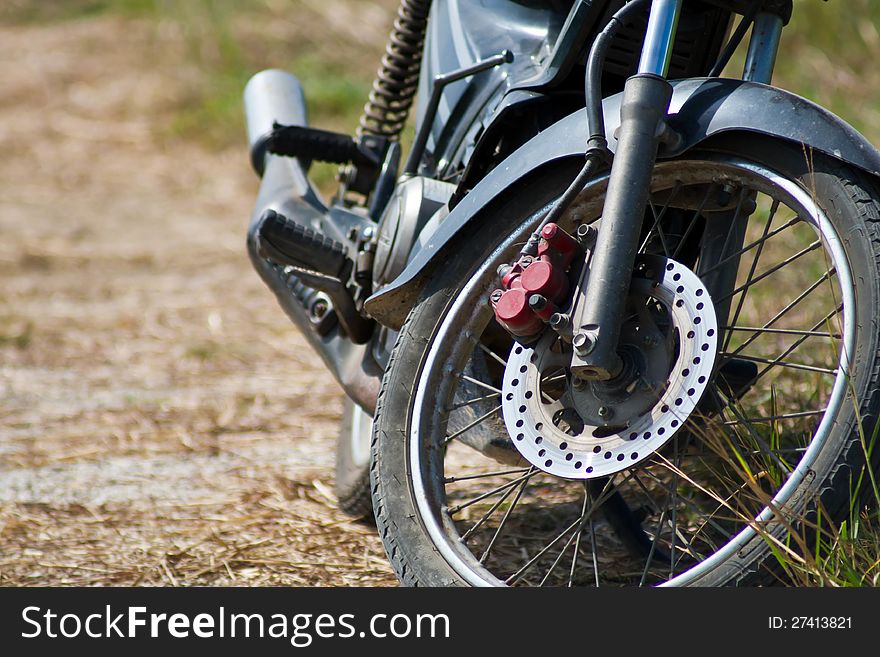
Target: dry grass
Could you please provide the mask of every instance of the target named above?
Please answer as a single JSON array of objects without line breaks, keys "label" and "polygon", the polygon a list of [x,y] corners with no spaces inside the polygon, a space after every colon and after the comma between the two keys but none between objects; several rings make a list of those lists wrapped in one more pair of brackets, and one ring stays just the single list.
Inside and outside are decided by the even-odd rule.
[{"label": "dry grass", "polygon": [[184,56],[190,46],[179,32],[134,19],[102,16],[50,25],[0,25],[0,58],[4,63],[0,127],[0,375],[0,585],[253,585],[394,585],[376,530],[339,514],[331,491],[334,442],[341,406],[338,388],[252,272],[244,248],[244,232],[257,186],[242,143],[220,151],[167,135],[202,72]]}]

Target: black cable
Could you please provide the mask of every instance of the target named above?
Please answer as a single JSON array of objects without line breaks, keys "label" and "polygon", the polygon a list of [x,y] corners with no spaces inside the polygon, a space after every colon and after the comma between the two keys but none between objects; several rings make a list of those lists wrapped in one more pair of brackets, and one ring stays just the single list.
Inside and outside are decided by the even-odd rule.
[{"label": "black cable", "polygon": [[585,101],[587,117],[588,138],[585,164],[572,183],[549,211],[522,249],[520,255],[537,255],[537,250],[543,228],[548,224],[557,222],[583,189],[598,167],[609,159],[605,129],[601,87],[603,69],[608,49],[615,35],[635,11],[644,7],[649,0],[631,0],[615,13],[594,41],[590,51],[586,67],[585,82]]},{"label": "black cable", "polygon": [[647,0],[630,0],[612,16],[608,23],[595,40],[592,46],[587,60],[585,80],[585,96],[587,115],[587,123],[589,135],[588,147],[602,148],[607,154],[607,142],[605,134],[604,114],[602,100],[602,76],[608,49],[620,28],[624,26],[631,15],[648,4]]}]

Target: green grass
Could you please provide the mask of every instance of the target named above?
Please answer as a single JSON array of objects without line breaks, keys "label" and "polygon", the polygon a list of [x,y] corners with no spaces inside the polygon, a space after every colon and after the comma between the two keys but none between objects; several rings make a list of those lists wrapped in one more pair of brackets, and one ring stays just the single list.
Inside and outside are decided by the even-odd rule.
[{"label": "green grass", "polygon": [[818,102],[851,123],[874,143],[880,143],[880,72],[877,67],[880,56],[880,0],[854,0],[823,2],[816,0],[795,0],[792,21],[784,33],[777,71],[774,83]]},{"label": "green grass", "polygon": [[[262,39],[253,33],[244,34],[236,25],[243,21],[268,26],[289,23],[301,19],[305,5],[299,0],[189,0],[182,2],[171,0],[6,0],[0,4],[0,23],[37,24],[112,15],[153,20],[158,26],[172,24],[186,34],[192,60],[198,65],[204,77],[180,110],[180,115],[170,128],[170,135],[198,139],[220,146],[232,145],[241,133],[241,88],[251,74],[273,65],[294,71],[305,84],[312,119],[330,129],[353,131],[384,43],[377,43],[371,53],[339,47],[339,40],[329,33],[321,36],[326,26],[319,23],[307,38],[286,38],[273,28]],[[880,74],[875,62],[880,61],[880,0],[851,0],[843,1],[795,0],[793,19],[784,34],[775,83],[814,100],[842,116],[874,142],[880,142]],[[395,0],[378,0],[387,9],[390,28]],[[742,60],[741,55],[727,71],[735,73]]]},{"label": "green grass", "polygon": [[[280,3],[269,0],[189,0],[182,2],[171,0],[8,0],[0,5],[0,23],[24,26],[107,17],[120,17],[152,22],[158,41],[170,31],[183,39],[187,65],[198,69],[192,86],[178,104],[175,114],[161,137],[193,139],[218,148],[240,145],[244,141],[242,91],[249,77],[263,68],[278,67],[294,72],[304,85],[311,121],[318,127],[347,132],[354,132],[385,42],[379,42],[367,50],[322,24],[322,17],[299,0],[289,0]],[[387,20],[389,30],[393,17],[393,0],[380,0],[380,4],[389,6]],[[321,170],[320,179],[332,178],[332,173]]]},{"label": "green grass", "polygon": [[152,15],[156,12],[157,0],[6,0],[0,7],[0,22],[16,24],[37,24],[82,19],[110,13],[132,16]]},{"label": "green grass", "polygon": [[253,1],[238,3],[197,0],[185,4],[186,10],[174,9],[163,11],[162,18],[175,24],[186,33],[192,60],[197,62],[202,74],[202,79],[189,101],[180,107],[176,118],[168,128],[174,136],[193,137],[217,146],[227,146],[241,141],[243,121],[242,91],[249,77],[263,68],[278,67],[294,72],[304,85],[310,117],[314,124],[329,129],[353,131],[370,87],[371,78],[363,72],[352,73],[338,57],[329,56],[325,51],[333,46],[328,42],[322,48],[296,47],[280,39],[267,39],[267,43],[253,44],[254,35],[243,36],[236,33],[233,26],[242,18],[267,26],[277,18],[266,4]]}]

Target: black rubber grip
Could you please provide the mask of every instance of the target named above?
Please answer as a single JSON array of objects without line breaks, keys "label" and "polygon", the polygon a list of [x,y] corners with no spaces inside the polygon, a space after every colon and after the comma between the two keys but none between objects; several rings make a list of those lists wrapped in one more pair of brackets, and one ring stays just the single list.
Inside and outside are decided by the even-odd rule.
[{"label": "black rubber grip", "polygon": [[344,245],[320,233],[303,226],[270,209],[263,214],[259,230],[260,243],[271,248],[263,249],[263,256],[280,264],[291,265],[321,273],[342,280],[351,261],[347,256],[347,250]]}]

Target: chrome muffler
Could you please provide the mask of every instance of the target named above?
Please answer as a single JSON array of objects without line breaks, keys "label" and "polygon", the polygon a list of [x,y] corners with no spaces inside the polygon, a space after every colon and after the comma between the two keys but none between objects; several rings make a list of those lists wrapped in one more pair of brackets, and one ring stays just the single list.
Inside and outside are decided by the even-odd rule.
[{"label": "chrome muffler", "polygon": [[[348,298],[334,293],[330,283],[320,277],[316,278],[294,267],[281,265],[268,259],[260,243],[260,229],[264,220],[275,212],[302,228],[300,232],[323,236],[343,244],[351,243],[347,235],[353,227],[344,217],[328,209],[307,176],[308,163],[293,157],[283,157],[271,154],[268,144],[277,125],[308,127],[308,118],[303,90],[295,76],[277,69],[269,69],[252,76],[243,93],[252,165],[262,180],[248,231],[247,246],[252,264],[262,279],[273,292],[282,308],[323,360],[345,392],[366,411],[373,413],[383,370],[373,357],[369,345],[369,330],[349,308],[342,308]],[[361,344],[354,344],[352,333],[356,336]]]}]

